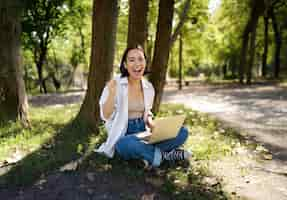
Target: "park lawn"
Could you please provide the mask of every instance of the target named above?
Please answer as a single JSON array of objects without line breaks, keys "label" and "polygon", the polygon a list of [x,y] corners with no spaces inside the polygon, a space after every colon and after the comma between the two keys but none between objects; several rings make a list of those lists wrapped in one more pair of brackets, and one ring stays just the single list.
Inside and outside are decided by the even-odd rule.
[{"label": "park lawn", "polygon": [[[0,128],[0,166],[7,166],[7,171],[0,176],[0,184],[17,186],[29,185],[39,179],[47,176],[51,173],[59,170],[76,172],[103,170],[116,175],[121,174],[127,177],[132,181],[136,181],[141,179],[150,178],[153,185],[153,179],[159,179],[154,182],[160,185],[160,190],[176,199],[233,199],[238,198],[233,195],[227,194],[222,191],[222,186],[219,179],[213,178],[213,181],[207,181],[211,176],[208,163],[229,156],[233,156],[235,148],[239,145],[244,146],[245,144],[236,133],[232,129],[223,127],[221,123],[205,115],[186,108],[181,105],[166,104],[162,105],[157,117],[185,113],[187,116],[186,125],[190,132],[190,136],[184,148],[193,152],[193,157],[189,166],[185,163],[164,163],[162,167],[156,172],[148,171],[143,170],[138,161],[127,162],[116,157],[110,160],[91,151],[100,144],[105,139],[106,135],[102,125],[100,135],[90,133],[85,129],[76,125],[71,122],[78,112],[80,105],[57,106],[56,107],[30,108],[31,129],[22,129],[19,123],[11,123]],[[72,167],[69,167],[69,163],[72,163]]]}]

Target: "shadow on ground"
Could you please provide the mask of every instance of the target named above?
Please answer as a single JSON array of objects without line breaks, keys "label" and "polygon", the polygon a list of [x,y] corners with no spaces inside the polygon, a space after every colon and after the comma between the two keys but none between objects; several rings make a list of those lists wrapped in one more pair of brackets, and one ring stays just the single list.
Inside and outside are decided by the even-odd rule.
[{"label": "shadow on ground", "polygon": [[[204,200],[225,199],[229,199],[223,192],[219,182],[212,184],[203,183],[203,176],[199,174],[195,175],[190,171],[191,167],[184,165],[172,165],[166,164],[161,169],[148,171],[144,171],[140,163],[136,161],[128,162],[120,160],[117,158],[110,160],[96,154],[91,154],[76,171],[60,173],[58,172],[48,175],[44,182],[38,181],[38,183],[19,190],[16,196],[14,190],[4,189],[1,196],[8,200],[21,197],[24,200],[37,199],[46,200],[50,199],[73,200],[85,200],[92,199],[99,200],[103,199],[110,200],[130,200],[134,199],[151,200],[162,199],[166,200],[183,199],[200,199]],[[187,175],[187,184],[181,185],[176,182],[177,177],[170,173],[176,169],[184,171]]]},{"label": "shadow on ground", "polygon": [[[212,183],[204,182],[205,174],[195,170],[187,163],[170,164],[166,163],[158,170],[145,171],[140,161],[131,161],[129,162],[121,160],[117,157],[113,159],[108,159],[98,154],[92,153],[83,157],[83,153],[79,153],[78,144],[84,145],[84,149],[80,152],[85,152],[89,142],[89,134],[83,134],[87,131],[74,125],[70,124],[59,130],[55,137],[42,146],[42,148],[30,154],[10,168],[0,179],[0,195],[1,199],[10,200],[14,199],[29,200],[45,200],[52,199],[71,200],[106,199],[110,200],[125,199],[165,199],[169,200],[180,199],[201,199],[205,200],[222,199],[229,199],[222,190],[220,182],[218,181]],[[60,172],[59,168],[72,161],[78,160],[84,158],[74,169],[70,169]],[[185,183],[179,181],[177,176],[176,171],[185,174],[186,179]]]},{"label": "shadow on ground", "polygon": [[78,151],[79,144],[81,144],[84,151],[88,145],[89,141],[89,132],[85,129],[75,123],[71,123],[66,126],[61,128],[57,126],[55,130],[59,130],[54,137],[42,145],[42,147],[28,155],[18,162],[10,166],[5,166],[6,169],[6,173],[1,173],[3,174],[0,178],[0,185],[1,189],[6,188],[12,188],[21,187],[32,184],[33,182],[41,177],[45,177],[48,173],[58,169],[62,166],[71,161],[78,159],[81,155]]}]

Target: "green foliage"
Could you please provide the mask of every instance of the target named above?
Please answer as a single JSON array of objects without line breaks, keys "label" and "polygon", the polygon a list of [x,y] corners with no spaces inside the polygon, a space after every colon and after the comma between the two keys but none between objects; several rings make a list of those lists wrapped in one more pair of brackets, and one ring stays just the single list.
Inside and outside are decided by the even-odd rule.
[{"label": "green foliage", "polygon": [[[208,22],[208,1],[192,1],[190,10],[188,13],[188,18],[186,22],[182,28],[183,42],[183,70],[184,74],[189,75],[191,71],[198,67],[199,63],[204,63],[204,59],[207,54],[206,49],[203,43],[205,29]],[[179,39],[173,46],[170,56],[169,65],[169,74],[171,77],[175,77],[178,75],[179,57]],[[176,4],[174,20],[175,24],[179,21],[179,14],[181,13],[183,5],[185,1],[177,2]]]},{"label": "green foliage", "polygon": [[[120,7],[118,19],[117,33],[116,38],[117,39],[116,46],[115,59],[114,64],[115,62],[115,66],[119,66],[121,61],[121,59],[123,52],[126,47],[127,43],[128,27],[128,13],[129,9],[128,4],[129,6],[128,1],[122,1],[120,5]],[[118,69],[117,67],[116,69]]]},{"label": "green foliage", "polygon": [[38,43],[44,39],[47,39],[47,44],[57,35],[63,32],[65,26],[64,19],[68,10],[67,3],[66,5],[65,0],[53,0],[49,1],[45,0],[37,0],[27,6],[23,16],[22,24],[23,30],[23,44],[26,48],[37,51],[37,49],[35,49],[41,45],[46,45]]},{"label": "green foliage", "polygon": [[[23,17],[23,32],[22,43],[25,49],[24,56],[24,64],[26,84],[29,92],[35,91],[37,84],[37,72],[35,68],[34,57],[39,51],[41,38],[44,39],[49,36],[47,58],[44,71],[44,79],[50,74],[54,72],[58,80],[62,81],[64,85],[68,83],[75,69],[82,73],[87,73],[90,56],[91,33],[92,1],[88,0],[79,1],[59,0],[40,0],[34,1],[26,0],[26,10]],[[221,0],[220,6],[213,14],[208,11],[209,0],[196,0],[191,2],[191,6],[187,20],[181,30],[183,35],[183,75],[197,76],[203,72],[206,76],[212,78],[221,74],[222,66],[227,65],[227,74],[225,78],[235,78],[239,64],[242,33],[249,17],[250,8],[249,0],[245,0],[241,1],[237,0],[231,1],[225,0]],[[119,65],[122,54],[126,46],[128,26],[128,0],[121,1],[118,22],[115,62],[115,66]],[[146,50],[150,60],[152,57],[156,31],[159,0],[149,1],[148,25],[148,42]],[[282,68],[286,65],[287,61],[284,56],[286,52],[287,30],[285,20],[287,11],[286,6],[276,6],[276,14],[282,35],[283,41],[281,61],[283,61]],[[178,77],[179,47],[178,41],[176,41],[172,49],[169,62],[169,75],[172,77]],[[257,30],[256,55],[255,65],[260,66],[263,49],[263,20],[260,18]],[[274,56],[274,33],[270,22],[269,33],[269,40],[268,69],[271,70]],[[175,1],[175,7],[173,27],[173,31],[178,23],[185,1]],[[50,79],[48,83],[50,91],[54,90]],[[119,71],[117,66],[114,71]]]},{"label": "green foliage", "polygon": [[27,4],[25,13],[24,11],[22,26],[23,26],[22,42],[25,54],[24,55],[24,60],[25,78],[28,91],[33,93],[38,84],[35,63],[40,60],[41,52],[46,51],[47,55],[44,65],[43,74],[44,79],[47,79],[48,88],[52,88],[48,91],[54,90],[51,75],[52,73],[59,80],[61,80],[62,85],[67,83],[72,75],[74,69],[70,66],[81,67],[80,71],[86,71],[89,57],[90,46],[91,24],[92,2],[87,0],[83,1],[54,0],[52,1],[36,0],[31,4]]}]

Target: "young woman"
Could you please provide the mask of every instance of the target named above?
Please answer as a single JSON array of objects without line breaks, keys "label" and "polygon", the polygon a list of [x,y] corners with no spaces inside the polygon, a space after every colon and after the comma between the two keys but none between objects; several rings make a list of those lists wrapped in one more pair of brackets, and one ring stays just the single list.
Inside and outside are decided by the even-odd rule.
[{"label": "young woman", "polygon": [[144,161],[146,167],[151,166],[156,167],[160,165],[163,160],[182,160],[187,159],[191,155],[186,151],[176,149],[180,146],[187,140],[188,134],[188,130],[184,127],[181,128],[176,138],[153,144],[148,144],[136,136],[135,133],[145,131],[147,127],[152,129],[154,125],[152,119],[151,109],[153,104],[154,94],[154,89],[151,83],[143,78],[147,71],[146,64],[146,56],[141,46],[137,45],[137,46],[127,48],[124,53],[121,62],[120,68],[121,76],[117,77],[109,82],[104,89],[99,102],[100,106],[101,117],[105,122],[105,126],[108,133],[108,137],[105,143],[102,144],[96,152],[102,153],[109,157],[113,157],[115,151],[122,158],[126,160],[133,159],[140,159]]}]

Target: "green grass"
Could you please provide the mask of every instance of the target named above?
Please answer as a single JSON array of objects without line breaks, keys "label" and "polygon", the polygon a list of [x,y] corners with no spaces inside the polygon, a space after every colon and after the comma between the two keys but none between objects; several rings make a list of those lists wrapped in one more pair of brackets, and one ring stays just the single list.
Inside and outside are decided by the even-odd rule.
[{"label": "green grass", "polygon": [[[32,108],[30,111],[30,116],[32,128],[30,129],[22,129],[18,123],[9,124],[1,128],[1,137],[0,141],[1,147],[1,151],[0,158],[2,163],[10,165],[11,169],[1,177],[1,183],[12,185],[23,185],[30,184],[38,178],[45,175],[50,172],[58,169],[69,161],[77,159],[83,155],[83,152],[91,151],[93,146],[91,136],[87,130],[70,122],[76,114],[79,108],[79,105],[70,105],[63,107]],[[20,158],[19,162],[13,163],[16,157]]]},{"label": "green grass", "polygon": [[191,133],[185,147],[185,148],[193,151],[193,160],[190,166],[184,164],[170,164],[166,163],[160,168],[164,172],[160,175],[155,175],[150,172],[145,172],[139,165],[138,161],[127,162],[116,157],[113,159],[108,159],[91,152],[94,147],[99,145],[106,135],[102,128],[100,135],[90,134],[87,130],[70,123],[77,113],[79,109],[79,105],[72,105],[60,107],[30,108],[30,117],[32,125],[32,129],[22,129],[19,123],[10,123],[0,128],[0,163],[4,163],[16,154],[21,155],[19,161],[12,165],[11,169],[0,177],[1,183],[12,185],[25,185],[30,184],[37,179],[46,175],[58,169],[69,162],[84,157],[84,160],[78,168],[78,170],[87,171],[99,170],[108,171],[115,175],[122,174],[134,181],[149,177],[163,179],[163,184],[160,190],[170,195],[175,199],[218,199],[230,199],[230,196],[222,191],[221,184],[211,185],[203,181],[204,177],[210,176],[209,167],[208,162],[228,156],[231,156],[235,147],[243,142],[232,129],[226,129],[217,121],[207,116],[186,108],[181,105],[173,105],[170,104],[162,106],[160,112],[156,115],[158,117],[182,113],[187,115],[186,125]]},{"label": "green grass", "polygon": [[0,127],[0,143],[1,147],[0,152],[0,163],[5,161],[8,157],[13,155],[16,151],[23,156],[24,156],[38,149],[45,143],[56,135],[58,130],[62,129],[75,115],[77,111],[79,106],[72,105],[74,106],[69,106],[54,108],[55,107],[39,108],[31,108],[30,111],[31,129],[23,129],[20,123],[9,123],[4,126]]}]

